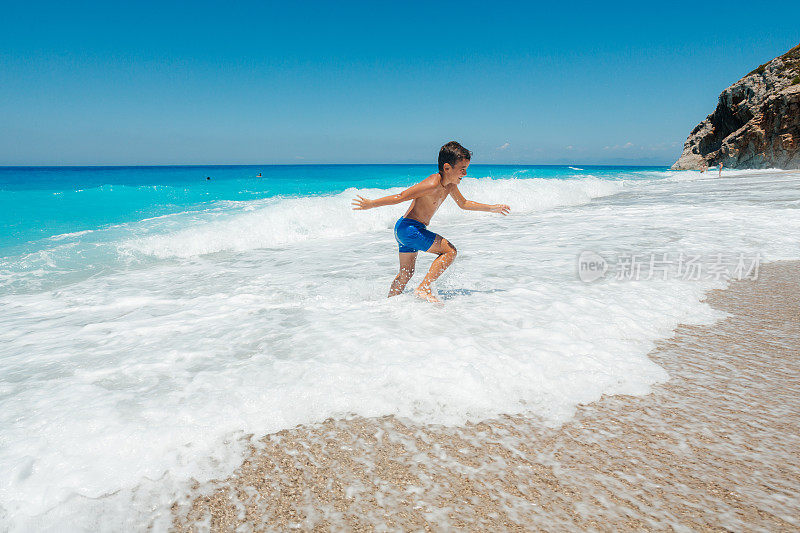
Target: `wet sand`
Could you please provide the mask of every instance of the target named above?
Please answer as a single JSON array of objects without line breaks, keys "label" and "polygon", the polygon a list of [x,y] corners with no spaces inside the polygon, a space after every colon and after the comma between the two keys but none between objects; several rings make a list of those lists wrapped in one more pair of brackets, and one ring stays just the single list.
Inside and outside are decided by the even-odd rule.
[{"label": "wet sand", "polygon": [[671,339],[661,341],[649,356],[669,372],[671,379],[643,397],[613,396],[579,408],[574,418],[559,428],[549,428],[533,417],[509,416],[459,427],[421,425],[395,418],[330,420],[269,435],[257,441],[248,458],[229,478],[199,485],[173,504],[173,526],[177,531],[288,530],[556,531],[587,530],[800,531],[800,261],[763,264],[758,281],[733,282],[728,289],[707,293],[708,303],[732,315],[710,326],[679,326]]}]

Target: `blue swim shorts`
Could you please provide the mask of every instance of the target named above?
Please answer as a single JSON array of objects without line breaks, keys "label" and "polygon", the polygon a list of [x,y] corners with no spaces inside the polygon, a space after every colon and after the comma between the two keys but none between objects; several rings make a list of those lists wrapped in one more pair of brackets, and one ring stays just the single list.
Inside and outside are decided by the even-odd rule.
[{"label": "blue swim shorts", "polygon": [[399,252],[404,253],[408,253],[420,251],[427,251],[433,244],[437,235],[426,229],[426,225],[416,220],[408,218],[401,217],[395,225],[394,232],[395,237],[399,245]]}]

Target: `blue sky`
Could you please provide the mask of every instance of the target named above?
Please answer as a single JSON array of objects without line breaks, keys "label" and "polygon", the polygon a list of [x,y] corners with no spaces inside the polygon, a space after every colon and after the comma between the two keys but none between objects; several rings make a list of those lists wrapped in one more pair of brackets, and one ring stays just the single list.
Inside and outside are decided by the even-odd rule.
[{"label": "blue sky", "polygon": [[690,130],[714,108],[719,92],[758,65],[800,43],[800,1],[775,4],[762,16],[753,2],[583,3],[522,4],[515,2],[416,3],[412,2],[282,2],[278,3],[22,2],[4,4],[0,28],[0,165],[130,164],[433,163],[442,143],[455,138],[474,151],[473,163],[592,164],[672,164]]}]

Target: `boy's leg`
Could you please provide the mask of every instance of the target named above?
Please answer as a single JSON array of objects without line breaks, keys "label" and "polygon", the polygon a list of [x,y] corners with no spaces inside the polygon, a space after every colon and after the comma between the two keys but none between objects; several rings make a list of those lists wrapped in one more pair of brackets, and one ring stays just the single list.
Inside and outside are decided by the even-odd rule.
[{"label": "boy's leg", "polygon": [[413,275],[418,252],[412,252],[408,253],[400,252],[399,255],[400,271],[392,283],[388,297],[391,297],[402,293],[407,283]]},{"label": "boy's leg", "polygon": [[437,234],[435,241],[427,251],[438,255],[431,266],[428,273],[418,287],[414,292],[417,296],[433,302],[439,301],[431,292],[430,286],[456,258],[457,250],[450,242],[438,235]]}]

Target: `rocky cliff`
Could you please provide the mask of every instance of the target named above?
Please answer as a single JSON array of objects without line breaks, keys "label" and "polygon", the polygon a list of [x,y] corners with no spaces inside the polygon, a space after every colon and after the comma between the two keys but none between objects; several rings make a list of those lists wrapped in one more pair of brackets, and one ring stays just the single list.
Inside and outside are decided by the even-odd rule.
[{"label": "rocky cliff", "polygon": [[698,169],[705,164],[715,165],[721,162],[725,167],[738,168],[773,168],[800,169],[800,44],[782,55],[760,66],[726,89],[721,94],[715,111],[694,128],[685,142],[683,152],[672,168],[677,170]]}]

